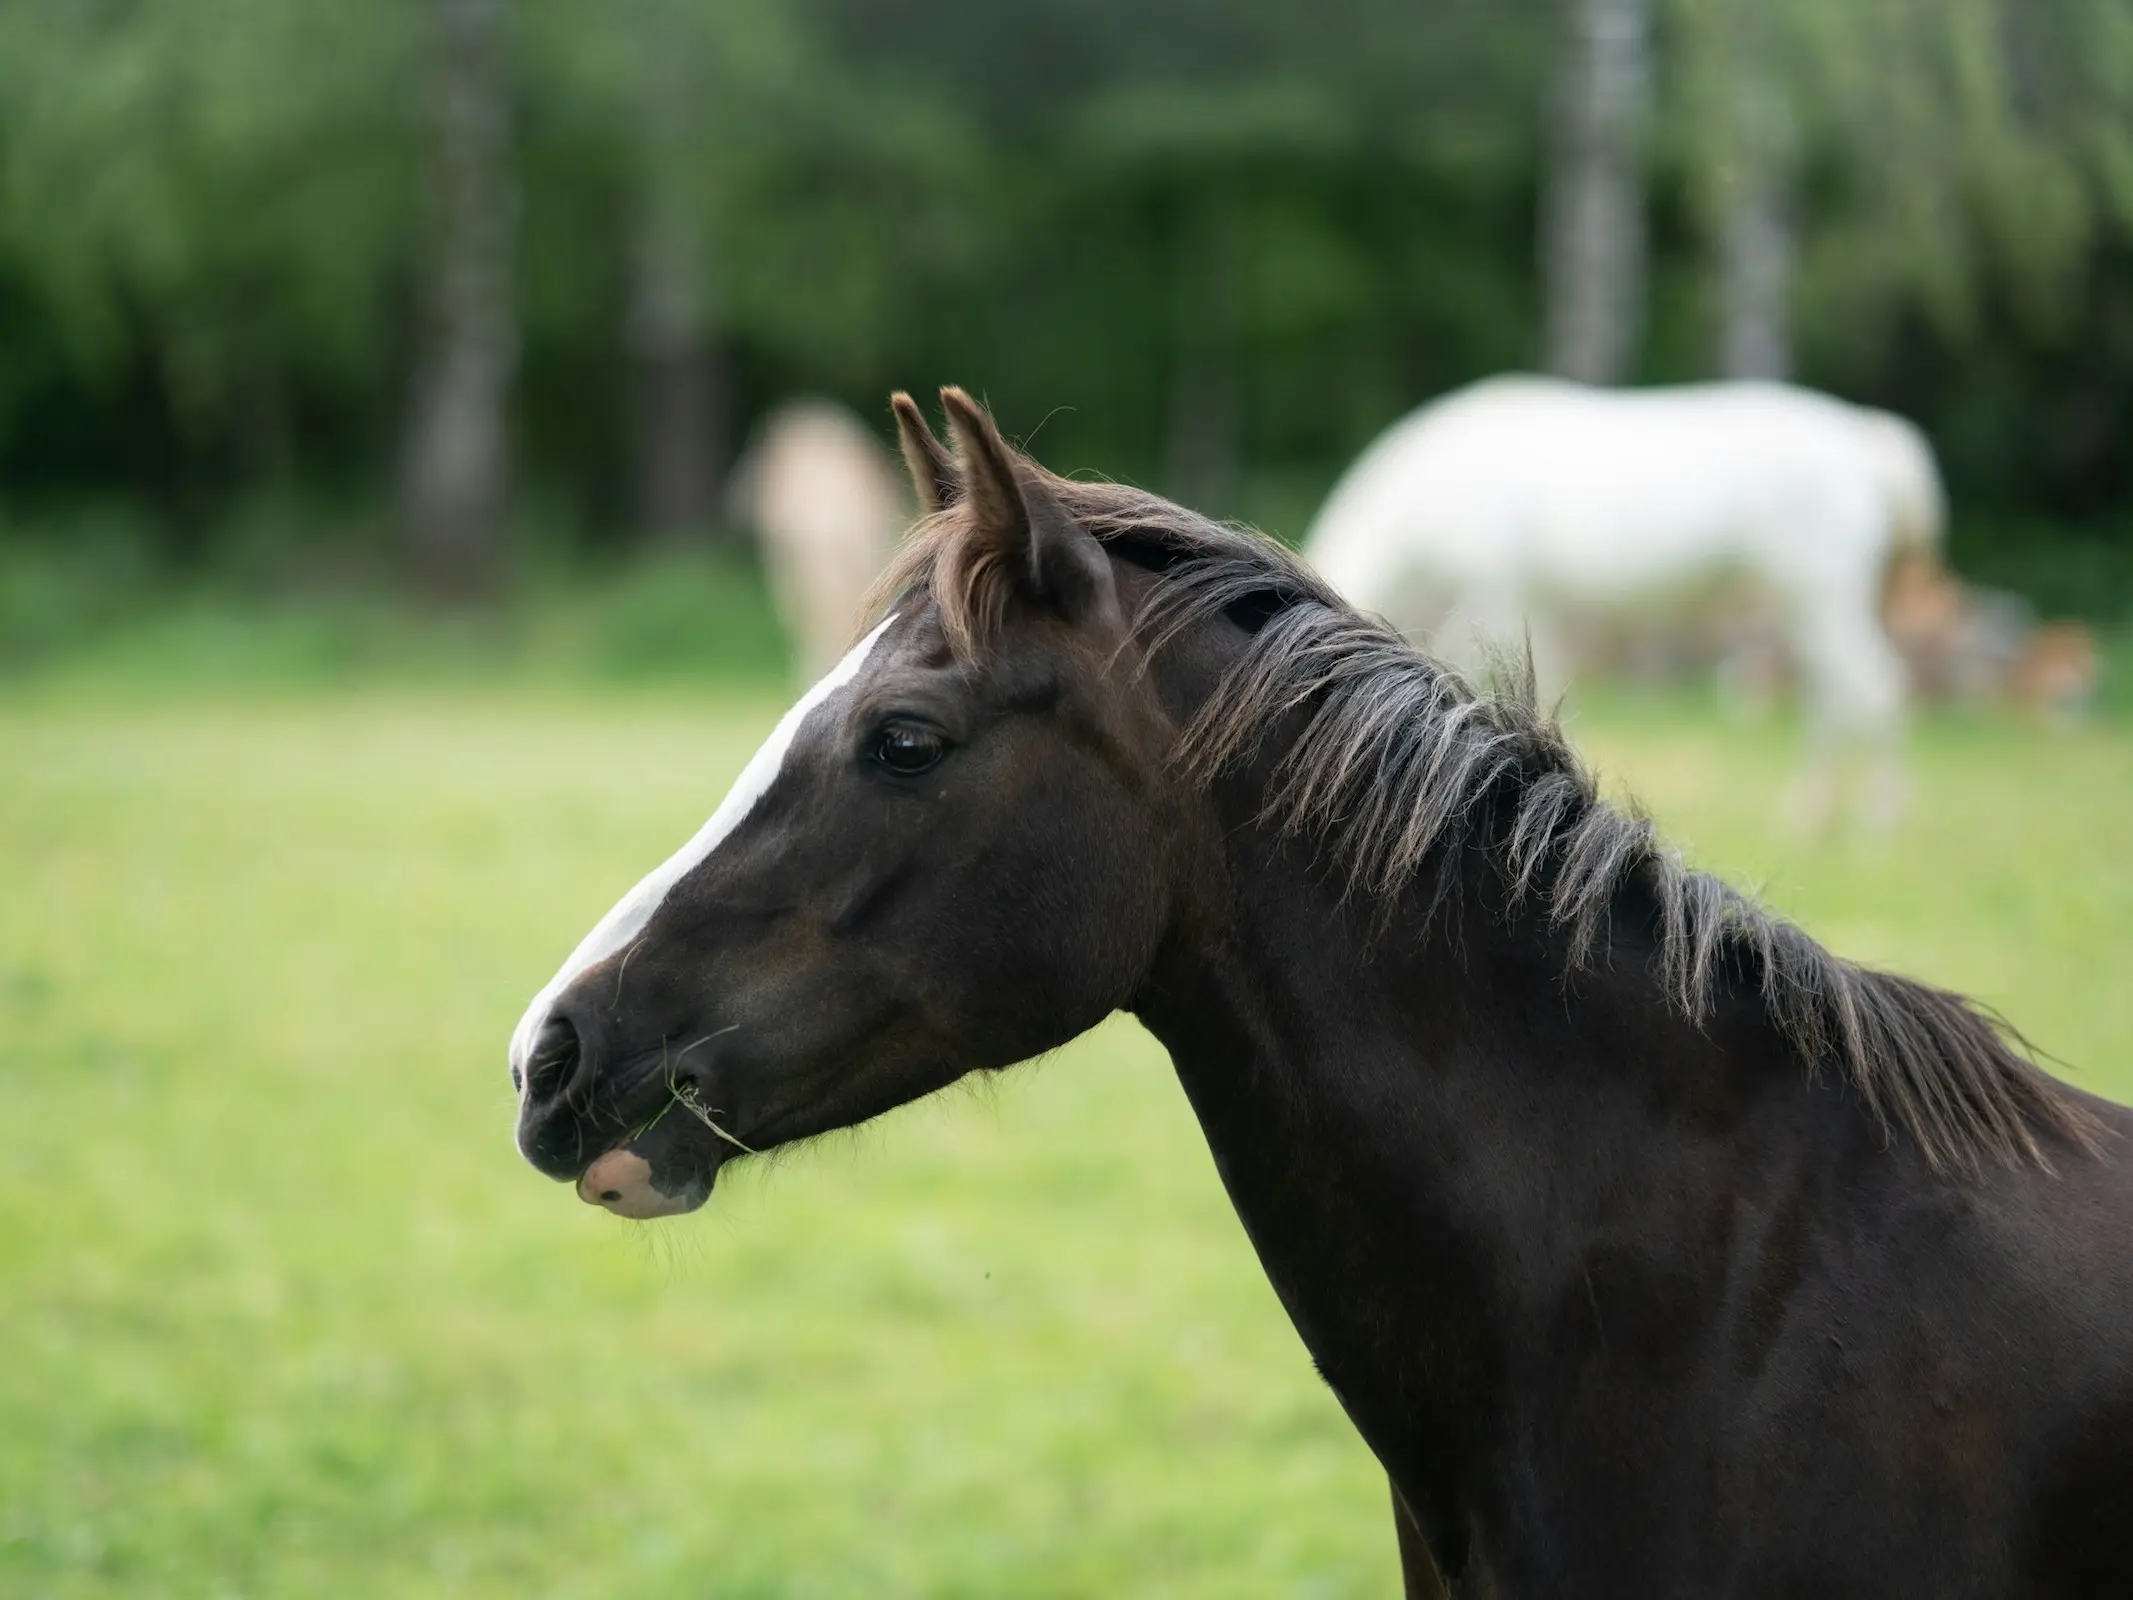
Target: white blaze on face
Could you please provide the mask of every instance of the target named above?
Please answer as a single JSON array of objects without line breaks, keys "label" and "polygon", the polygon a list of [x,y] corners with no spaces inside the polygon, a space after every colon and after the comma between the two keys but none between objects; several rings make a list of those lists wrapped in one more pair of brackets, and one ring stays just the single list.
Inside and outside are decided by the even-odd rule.
[{"label": "white blaze on face", "polygon": [[546,1021],[552,1001],[581,973],[637,938],[673,888],[726,839],[775,782],[790,747],[809,714],[854,677],[895,617],[894,613],[879,624],[788,711],[736,779],[725,798],[699,830],[679,851],[644,878],[595,925],[528,1007],[512,1036],[509,1062],[524,1075],[531,1049]]}]

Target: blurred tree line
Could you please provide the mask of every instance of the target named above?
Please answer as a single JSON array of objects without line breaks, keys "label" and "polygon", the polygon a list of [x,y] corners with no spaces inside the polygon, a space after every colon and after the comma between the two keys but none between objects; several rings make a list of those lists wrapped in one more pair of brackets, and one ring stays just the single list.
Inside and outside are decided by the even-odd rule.
[{"label": "blurred tree line", "polygon": [[1959,508],[2003,541],[2029,523],[2125,531],[2133,396],[2133,0],[1119,0],[362,0],[0,0],[0,497],[20,530],[41,506],[112,495],[147,507],[165,558],[207,560],[249,499],[378,507],[396,551],[439,588],[481,588],[508,560],[506,507],[540,506],[590,544],[691,541],[721,521],[720,481],[756,414],[792,391],[828,391],[878,418],[889,387],[969,383],[1062,465],[1091,466],[1295,532],[1332,473],[1387,420],[1431,394],[1490,371],[1544,364],[1608,382],[1780,372],[1918,416],[1940,446]]}]

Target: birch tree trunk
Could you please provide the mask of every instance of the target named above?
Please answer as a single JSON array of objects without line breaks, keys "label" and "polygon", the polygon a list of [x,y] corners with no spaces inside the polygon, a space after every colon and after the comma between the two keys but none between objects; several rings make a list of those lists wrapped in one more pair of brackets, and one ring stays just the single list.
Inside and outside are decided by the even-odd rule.
[{"label": "birch tree trunk", "polygon": [[432,226],[424,327],[405,458],[404,500],[418,576],[431,591],[450,596],[477,594],[492,588],[499,577],[510,466],[505,413],[517,356],[513,266],[516,202],[511,169],[507,67],[509,0],[432,0],[430,79]]},{"label": "birch tree trunk", "polygon": [[1542,198],[1542,278],[1546,301],[1545,364],[1555,373],[1589,383],[1615,383],[1631,376],[1642,331],[1646,264],[1644,147],[1650,100],[1649,0],[1564,0],[1567,27]]},{"label": "birch tree trunk", "polygon": [[1791,371],[1789,300],[1794,244],[1786,196],[1776,173],[1767,169],[1739,171],[1730,182],[1721,245],[1722,302],[1721,369],[1726,378],[1786,381]]},{"label": "birch tree trunk", "polygon": [[667,0],[653,0],[642,9],[644,124],[639,206],[630,285],[629,338],[637,372],[638,511],[647,534],[660,543],[679,544],[703,538],[716,522],[718,492],[725,464],[726,384],[708,293],[708,267],[689,132],[692,105],[703,78],[690,54],[695,42],[680,28]]},{"label": "birch tree trunk", "polygon": [[1728,378],[1784,380],[1791,374],[1789,302],[1795,246],[1791,211],[1792,125],[1775,48],[1769,0],[1725,0],[1722,135],[1726,143],[1719,175],[1720,366]]}]

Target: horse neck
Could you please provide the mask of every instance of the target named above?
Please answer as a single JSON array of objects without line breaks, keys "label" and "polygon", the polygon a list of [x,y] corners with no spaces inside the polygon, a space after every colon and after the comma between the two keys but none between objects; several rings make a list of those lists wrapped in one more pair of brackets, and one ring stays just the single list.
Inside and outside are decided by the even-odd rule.
[{"label": "horse neck", "polygon": [[1594,1261],[1625,1238],[1655,1258],[1709,1250],[1710,1228],[1764,1157],[1736,1146],[1747,1105],[1806,1075],[1762,1072],[1776,1052],[1742,1005],[1723,1004],[1710,1038],[1670,1015],[1643,959],[1650,936],[1634,907],[1612,917],[1613,959],[1566,987],[1561,951],[1540,918],[1506,918],[1487,856],[1466,851],[1458,887],[1432,918],[1418,888],[1383,929],[1379,907],[1351,899],[1313,861],[1309,844],[1275,838],[1252,820],[1253,796],[1217,803],[1223,861],[1198,920],[1182,918],[1133,1009],[1169,1050],[1228,1191],[1280,1297],[1322,1372],[1412,1502],[1457,1500],[1503,1435],[1512,1372],[1530,1372],[1552,1316],[1586,1327]]}]

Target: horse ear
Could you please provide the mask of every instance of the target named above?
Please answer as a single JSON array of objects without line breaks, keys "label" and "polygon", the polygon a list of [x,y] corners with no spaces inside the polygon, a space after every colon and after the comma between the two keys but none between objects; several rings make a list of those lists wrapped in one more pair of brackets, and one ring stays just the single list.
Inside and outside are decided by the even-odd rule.
[{"label": "horse ear", "polygon": [[891,406],[897,423],[902,453],[924,514],[930,515],[955,502],[961,494],[954,457],[929,427],[919,407],[909,394],[898,390],[891,397]]},{"label": "horse ear", "polygon": [[1003,440],[986,410],[959,387],[940,391],[951,435],[955,440],[967,504],[981,526],[1004,541],[1024,547],[1023,575],[1031,594],[1078,622],[1116,603],[1115,585],[1108,557],[1097,540],[1076,521],[1047,486],[1039,469],[1020,458]]}]

